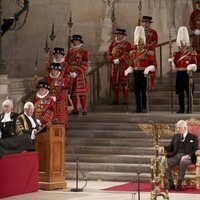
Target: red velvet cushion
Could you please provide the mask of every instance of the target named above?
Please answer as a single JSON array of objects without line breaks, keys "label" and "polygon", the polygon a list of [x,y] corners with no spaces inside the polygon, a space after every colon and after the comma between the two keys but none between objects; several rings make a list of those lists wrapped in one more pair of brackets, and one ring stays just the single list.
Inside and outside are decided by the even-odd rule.
[{"label": "red velvet cushion", "polygon": [[[196,165],[195,164],[191,164],[187,166],[187,171],[195,171],[196,167]],[[173,171],[178,171],[179,170],[179,166],[177,165],[173,167],[172,168]]]},{"label": "red velvet cushion", "polygon": [[197,136],[198,140],[198,149],[200,149],[200,125],[196,124],[189,124],[188,127],[188,131],[193,134]]}]

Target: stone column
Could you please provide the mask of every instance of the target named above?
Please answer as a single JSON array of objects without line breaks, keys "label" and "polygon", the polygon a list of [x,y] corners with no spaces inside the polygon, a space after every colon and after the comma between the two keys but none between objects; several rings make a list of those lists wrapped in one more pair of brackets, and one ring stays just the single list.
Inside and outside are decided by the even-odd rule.
[{"label": "stone column", "polygon": [[[2,38],[0,34],[0,105],[2,104],[3,100],[5,100],[8,95],[8,74],[6,74],[6,66],[3,59],[2,58]],[[2,19],[1,21],[2,11],[2,0],[0,0],[0,25],[1,27],[1,23]],[[1,107],[0,109],[1,111]]]},{"label": "stone column", "polygon": [[[0,74],[5,74],[6,72],[6,66],[3,59],[2,58],[2,38],[0,35]],[[0,27],[2,23],[2,18],[1,20],[2,16],[2,0],[0,0]]]}]

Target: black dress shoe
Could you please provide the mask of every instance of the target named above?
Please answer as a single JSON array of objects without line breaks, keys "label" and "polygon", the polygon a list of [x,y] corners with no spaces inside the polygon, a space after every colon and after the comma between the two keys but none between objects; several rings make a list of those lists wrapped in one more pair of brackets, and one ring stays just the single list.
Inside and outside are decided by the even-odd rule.
[{"label": "black dress shoe", "polygon": [[175,190],[175,186],[173,182],[174,181],[169,181],[169,184],[167,188],[169,190]]},{"label": "black dress shoe", "polygon": [[123,105],[128,105],[128,103],[126,102],[124,102]]},{"label": "black dress shoe", "polygon": [[177,185],[177,189],[175,190],[179,191],[182,191],[182,182],[183,181],[179,180]]},{"label": "black dress shoe", "polygon": [[141,113],[143,112],[139,109],[136,109],[135,113]]},{"label": "black dress shoe", "polygon": [[78,115],[80,113],[77,111],[72,110],[71,113],[73,115]]},{"label": "black dress shoe", "polygon": [[87,115],[87,110],[83,110],[82,113],[82,115]]},{"label": "black dress shoe", "polygon": [[119,105],[119,102],[115,100],[112,102],[112,105]]},{"label": "black dress shoe", "polygon": [[173,184],[174,185],[169,184],[167,188],[169,190],[175,190],[175,185]]},{"label": "black dress shoe", "polygon": [[185,112],[181,110],[180,110],[176,112],[176,113],[180,114]]},{"label": "black dress shoe", "polygon": [[188,114],[193,112],[191,110],[187,110],[186,113]]},{"label": "black dress shoe", "polygon": [[143,108],[142,113],[147,113],[147,111],[148,110],[144,109]]}]

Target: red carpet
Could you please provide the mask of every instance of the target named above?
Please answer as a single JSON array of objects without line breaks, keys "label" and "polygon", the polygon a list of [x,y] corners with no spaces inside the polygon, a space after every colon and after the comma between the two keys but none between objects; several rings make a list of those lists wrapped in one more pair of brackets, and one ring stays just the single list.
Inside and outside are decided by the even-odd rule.
[{"label": "red carpet", "polygon": [[[130,183],[132,182],[128,183],[112,187],[104,189],[103,190],[121,191],[137,191],[137,183]],[[185,193],[196,194],[200,194],[200,189],[196,189],[193,187],[189,187],[185,188],[185,186],[181,192],[175,191],[170,191],[170,193]],[[140,191],[143,192],[150,192],[151,190],[151,184],[149,183],[140,183]]]}]

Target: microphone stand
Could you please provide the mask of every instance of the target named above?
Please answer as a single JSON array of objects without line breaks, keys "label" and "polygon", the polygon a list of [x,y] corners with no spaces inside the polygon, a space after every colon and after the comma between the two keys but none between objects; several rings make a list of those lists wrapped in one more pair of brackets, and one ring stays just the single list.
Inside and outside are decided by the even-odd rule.
[{"label": "microphone stand", "polygon": [[83,188],[78,188],[78,180],[79,166],[79,162],[78,157],[77,155],[76,166],[76,188],[73,188],[72,187],[71,192],[83,192]]}]

